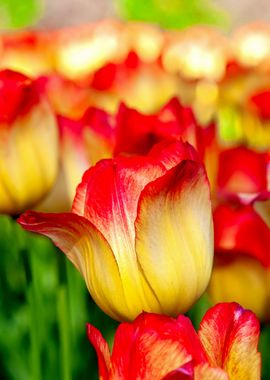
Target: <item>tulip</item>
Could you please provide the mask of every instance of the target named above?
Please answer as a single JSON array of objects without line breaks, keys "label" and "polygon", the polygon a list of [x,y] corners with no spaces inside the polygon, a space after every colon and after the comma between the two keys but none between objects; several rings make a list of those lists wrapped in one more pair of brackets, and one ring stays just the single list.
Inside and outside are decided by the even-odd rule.
[{"label": "tulip", "polygon": [[[270,266],[269,245],[270,247],[270,230],[266,222],[262,217],[255,209],[253,204],[243,204],[235,199],[234,202],[227,202],[219,205],[214,212],[215,242],[215,258],[212,276],[208,289],[209,296],[214,303],[235,301],[241,303],[245,307],[251,309],[261,320],[265,320],[269,318],[270,292],[269,282]],[[261,201],[256,203],[265,203]]]},{"label": "tulip", "polygon": [[244,309],[236,303],[227,304],[220,304],[208,310],[201,323],[198,334],[195,331],[190,321],[186,316],[180,315],[175,319],[155,314],[144,313],[138,316],[133,323],[121,323],[116,332],[112,353],[110,354],[109,347],[99,331],[91,325],[87,324],[88,337],[97,354],[99,367],[99,378],[103,380],[133,380],[137,379],[144,380],[229,380],[260,380],[261,360],[258,350],[258,342],[260,329],[258,321],[253,313]]},{"label": "tulip", "polygon": [[56,123],[53,113],[46,101],[42,97],[34,81],[27,77],[19,73],[8,70],[0,71],[0,213],[4,213],[15,214],[35,205],[51,188],[55,180],[58,167],[58,137]]},{"label": "tulip", "polygon": [[187,141],[195,147],[198,148],[200,144],[200,140],[202,132],[192,112],[191,108],[182,106],[177,98],[172,98],[169,102],[156,113],[147,115],[139,112],[137,110],[129,108],[125,105],[121,103],[116,116],[116,137],[115,154],[146,154],[153,146],[156,143],[163,140],[172,138]]},{"label": "tulip", "polygon": [[269,156],[267,152],[257,152],[244,146],[237,146],[232,148],[221,150],[218,156],[217,183],[218,191],[223,195],[236,193],[255,194],[261,193],[267,191],[268,187],[268,176],[269,168],[268,170]]},{"label": "tulip", "polygon": [[155,146],[148,156],[120,157],[109,160],[103,160],[84,174],[81,184],[78,186],[71,213],[47,214],[27,212],[20,217],[19,222],[25,229],[48,236],[62,250],[84,277],[90,293],[100,308],[116,320],[132,320],[143,311],[148,311],[176,315],[189,309],[205,290],[211,273],[213,249],[212,217],[208,181],[202,164],[198,162],[196,152],[189,144],[172,141],[166,141]]},{"label": "tulip", "polygon": [[83,117],[78,120],[74,120],[60,116],[57,117],[60,137],[60,167],[58,177],[52,190],[35,209],[40,211],[51,212],[69,211],[72,205],[72,202],[76,192],[76,188],[80,181],[84,172],[91,166],[95,165],[100,159],[112,157],[113,151],[114,135],[110,120],[110,116],[101,110],[92,107],[87,109]]}]

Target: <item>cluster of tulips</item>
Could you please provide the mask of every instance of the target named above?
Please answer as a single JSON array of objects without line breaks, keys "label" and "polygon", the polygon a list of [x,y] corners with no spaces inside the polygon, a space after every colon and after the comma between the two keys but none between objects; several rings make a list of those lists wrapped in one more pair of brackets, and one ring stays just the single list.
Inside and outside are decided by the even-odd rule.
[{"label": "cluster of tulips", "polygon": [[[92,324],[87,326],[88,336],[97,353],[100,379],[107,380],[155,379],[160,380],[220,380],[261,379],[261,359],[258,351],[259,321],[266,322],[270,319],[270,193],[269,189],[270,143],[270,27],[266,25],[253,25],[237,32],[232,44],[216,32],[201,28],[174,33],[161,31],[150,25],[105,22],[90,27],[46,33],[3,36],[0,78],[0,212],[19,217],[18,221],[24,229],[47,236],[60,248],[81,274],[94,301],[108,315],[121,323],[117,330],[112,353],[99,331]],[[197,334],[188,318],[183,316],[206,291],[213,305],[205,315]]]}]

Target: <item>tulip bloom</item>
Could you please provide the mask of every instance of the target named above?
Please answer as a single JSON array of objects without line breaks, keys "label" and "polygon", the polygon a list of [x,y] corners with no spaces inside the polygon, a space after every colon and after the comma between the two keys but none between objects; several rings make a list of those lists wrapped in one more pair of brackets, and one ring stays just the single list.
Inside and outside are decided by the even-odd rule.
[{"label": "tulip bloom", "polygon": [[219,153],[218,160],[217,186],[219,191],[222,195],[238,193],[255,194],[265,192],[268,188],[269,156],[268,152],[257,152],[241,145],[233,148],[223,150]]},{"label": "tulip bloom", "polygon": [[191,108],[182,106],[177,98],[173,98],[162,108],[155,114],[146,115],[141,113],[134,109],[129,108],[123,104],[120,105],[116,118],[115,126],[116,130],[116,135],[115,154],[147,154],[154,144],[166,139],[181,139],[188,142],[198,149],[200,146],[202,131],[195,118]]},{"label": "tulip bloom", "polygon": [[211,273],[213,248],[212,216],[208,181],[202,164],[198,162],[195,150],[187,143],[168,141],[155,146],[148,156],[120,157],[109,160],[103,160],[84,174],[83,179],[77,190],[71,213],[47,214],[28,212],[21,216],[19,222],[25,229],[48,236],[67,256],[83,276],[91,295],[102,310],[117,320],[132,320],[143,311],[148,311],[176,315],[189,309],[205,290]]},{"label": "tulip bloom", "polygon": [[165,316],[144,313],[138,316],[133,323],[121,323],[116,332],[112,354],[110,355],[109,347],[99,331],[91,325],[87,325],[88,338],[96,351],[98,359],[100,379],[105,380],[193,380],[260,380],[261,360],[258,350],[258,342],[260,329],[258,321],[253,313],[234,303],[229,304],[220,304],[208,310],[201,322],[198,335],[195,331],[189,319],[181,314],[176,320]]},{"label": "tulip bloom", "polygon": [[270,275],[270,259],[269,255],[270,237],[270,230],[264,219],[255,210],[253,204],[243,204],[235,199],[234,202],[221,204],[214,210],[215,244],[215,260],[211,279],[208,290],[211,299],[214,303],[219,302],[229,302],[234,300],[241,303],[244,307],[252,309],[261,320],[269,319],[270,291],[269,281]]},{"label": "tulip bloom", "polygon": [[100,159],[113,157],[114,134],[109,115],[104,111],[91,107],[85,113],[81,119],[75,120],[60,116],[57,117],[60,137],[60,170],[55,184],[52,190],[44,200],[36,208],[36,210],[53,212],[66,211],[70,210],[76,192],[76,188],[80,181],[84,172],[91,166],[95,165]]},{"label": "tulip bloom", "polygon": [[0,71],[0,213],[8,213],[13,214],[18,213],[36,204],[51,188],[55,180],[58,167],[58,137],[56,123],[53,113],[48,104],[41,95],[37,87],[36,83],[29,78],[19,73],[8,70]]}]

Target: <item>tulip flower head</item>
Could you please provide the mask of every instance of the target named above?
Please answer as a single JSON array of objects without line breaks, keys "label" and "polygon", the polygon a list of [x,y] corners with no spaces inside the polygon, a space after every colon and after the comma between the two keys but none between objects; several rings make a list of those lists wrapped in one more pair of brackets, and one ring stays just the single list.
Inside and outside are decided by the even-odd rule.
[{"label": "tulip flower head", "polygon": [[27,77],[19,73],[9,70],[0,71],[0,213],[6,213],[13,214],[18,213],[34,205],[49,191],[55,180],[58,167],[58,139],[56,123],[53,113],[46,101],[41,96],[34,81]]},{"label": "tulip flower head", "polygon": [[89,324],[87,326],[88,337],[96,351],[98,359],[100,379],[105,380],[199,380],[260,380],[261,359],[257,348],[260,328],[259,323],[254,314],[235,303],[219,304],[208,310],[201,323],[198,334],[195,331],[190,321],[186,316],[180,315],[175,319],[155,314],[144,313],[138,316],[133,323],[121,323],[116,332],[112,354],[110,354],[108,345],[98,330]]},{"label": "tulip flower head", "polygon": [[189,309],[205,290],[211,274],[213,250],[212,216],[208,182],[204,168],[198,160],[195,150],[187,143],[166,141],[155,146],[147,156],[121,157],[101,161],[85,173],[76,193],[71,213],[47,214],[28,212],[20,217],[19,222],[25,229],[47,235],[62,250],[84,277],[88,288],[92,296],[101,309],[117,320],[132,320],[143,311],[162,313],[174,316]]},{"label": "tulip flower head", "polygon": [[[270,240],[270,229],[263,217],[256,211],[253,204],[245,204],[235,199],[234,202],[225,202],[217,206],[214,212],[215,242],[215,260],[212,275],[208,289],[210,299],[214,302],[229,302],[233,300],[240,302],[243,306],[252,310],[262,320],[269,319],[270,289],[269,284],[270,262],[269,252]],[[264,200],[256,203],[264,203]]]},{"label": "tulip flower head", "polygon": [[112,157],[114,139],[112,126],[110,120],[110,116],[105,112],[95,108],[89,107],[81,119],[75,120],[61,116],[57,117],[59,132],[60,152],[60,165],[58,177],[52,190],[48,195],[36,208],[36,210],[48,212],[52,212],[69,211],[76,192],[76,188],[79,183],[84,172],[102,158],[107,158]]}]

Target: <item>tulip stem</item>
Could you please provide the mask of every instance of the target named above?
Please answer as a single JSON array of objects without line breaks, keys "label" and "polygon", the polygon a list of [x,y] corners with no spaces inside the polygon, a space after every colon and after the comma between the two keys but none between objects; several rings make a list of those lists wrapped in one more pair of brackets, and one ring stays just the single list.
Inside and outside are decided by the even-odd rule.
[{"label": "tulip stem", "polygon": [[24,262],[27,280],[28,284],[26,294],[29,306],[30,312],[30,339],[31,349],[30,353],[31,357],[31,378],[37,380],[42,380],[41,357],[41,335],[40,326],[42,326],[42,322],[40,319],[42,313],[40,309],[39,294],[39,289],[36,258],[33,252],[26,256],[23,251],[24,257]]},{"label": "tulip stem", "polygon": [[[67,291],[67,286],[66,281],[61,283],[61,273],[60,276],[60,282],[58,290],[57,298],[58,302],[57,306],[58,322],[60,341],[60,347],[61,369],[61,380],[71,380],[71,373],[72,369],[71,364],[71,357],[70,353],[71,345],[70,333],[71,335],[70,326],[69,309]],[[60,261],[58,265],[61,265]]]}]

